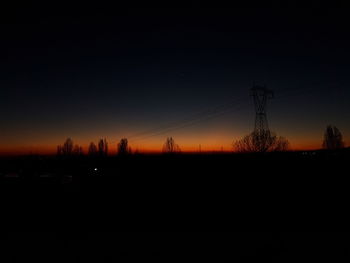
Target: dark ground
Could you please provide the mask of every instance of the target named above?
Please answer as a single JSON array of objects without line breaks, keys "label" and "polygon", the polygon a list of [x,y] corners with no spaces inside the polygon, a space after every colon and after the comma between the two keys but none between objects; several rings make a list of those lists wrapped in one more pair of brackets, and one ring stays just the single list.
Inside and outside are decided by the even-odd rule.
[{"label": "dark ground", "polygon": [[233,155],[229,154],[201,155],[141,155],[125,157],[92,158],[82,157],[69,159],[65,158],[31,156],[0,159],[2,214],[2,236],[6,245],[2,247],[6,252],[2,254],[8,259],[20,257],[43,257],[47,260],[58,259],[62,261],[82,259],[95,261],[120,256],[159,256],[167,259],[188,254],[197,258],[206,257],[229,259],[248,256],[256,256],[272,261],[281,261],[320,257],[343,258],[348,257],[350,241],[347,230],[349,194],[348,171],[350,156],[348,149],[341,152],[317,152],[258,155]]}]

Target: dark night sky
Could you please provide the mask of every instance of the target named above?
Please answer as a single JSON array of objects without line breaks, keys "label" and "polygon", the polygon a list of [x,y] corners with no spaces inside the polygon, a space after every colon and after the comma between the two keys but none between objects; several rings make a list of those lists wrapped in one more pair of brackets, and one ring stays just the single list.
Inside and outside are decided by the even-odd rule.
[{"label": "dark night sky", "polygon": [[[348,143],[350,136],[350,92],[348,85],[350,51],[348,19],[348,10],[318,7],[303,9],[287,8],[225,9],[205,8],[198,5],[185,9],[102,9],[62,12],[51,7],[43,12],[35,7],[8,10],[1,20],[0,52],[1,56],[0,99],[0,152],[50,152],[67,137],[84,146],[104,136],[110,141],[110,148],[114,149],[117,141],[123,136],[129,137],[132,147],[144,150],[158,150],[167,136],[173,136],[184,150],[195,150],[201,143],[203,151],[223,148],[229,151],[231,142],[252,130],[254,123],[254,110],[249,91],[253,83],[264,84],[275,91],[275,99],[268,102],[268,116],[270,128],[289,139],[293,149],[320,148],[324,129],[328,123],[338,126]],[[239,103],[225,112],[217,111],[213,118],[205,111],[233,101]],[[176,129],[146,134],[142,137],[131,137],[137,133],[160,127],[168,127],[169,121]],[[198,112],[201,117],[195,124],[181,127],[185,120]]]}]

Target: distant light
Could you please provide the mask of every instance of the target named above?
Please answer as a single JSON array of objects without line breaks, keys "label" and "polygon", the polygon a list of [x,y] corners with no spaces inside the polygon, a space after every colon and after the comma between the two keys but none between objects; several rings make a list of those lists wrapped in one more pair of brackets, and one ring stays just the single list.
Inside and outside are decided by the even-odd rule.
[{"label": "distant light", "polygon": [[97,171],[99,169],[95,168],[94,167],[94,171]]}]

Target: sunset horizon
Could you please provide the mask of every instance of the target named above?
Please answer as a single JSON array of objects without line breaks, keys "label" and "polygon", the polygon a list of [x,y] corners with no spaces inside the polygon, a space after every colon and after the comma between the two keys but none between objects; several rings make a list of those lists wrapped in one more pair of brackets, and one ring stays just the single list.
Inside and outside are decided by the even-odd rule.
[{"label": "sunset horizon", "polygon": [[[240,259],[269,262],[298,262],[301,258],[319,259],[332,258],[331,262],[349,262],[350,252],[348,227],[339,228],[349,202],[350,124],[350,9],[343,4],[317,1],[305,1],[300,5],[294,1],[229,2],[225,3],[187,0],[184,4],[168,0],[161,3],[117,1],[110,5],[98,3],[26,2],[4,1],[0,22],[0,191],[3,202],[1,209],[4,221],[1,237],[4,241],[5,262],[22,262],[44,260],[48,262],[117,262],[121,259],[158,257],[164,262],[175,259],[199,258],[240,262]],[[258,229],[273,229],[269,233]]]}]

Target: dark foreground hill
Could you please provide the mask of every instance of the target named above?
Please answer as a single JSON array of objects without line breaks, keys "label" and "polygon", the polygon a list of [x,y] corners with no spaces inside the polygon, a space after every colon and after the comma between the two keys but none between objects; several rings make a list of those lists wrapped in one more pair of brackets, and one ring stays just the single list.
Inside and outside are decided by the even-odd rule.
[{"label": "dark foreground hill", "polygon": [[3,233],[10,246],[8,250],[15,253],[17,244],[32,251],[32,245],[41,246],[46,250],[54,247],[50,242],[65,240],[65,248],[75,254],[96,256],[135,255],[180,256],[187,253],[197,256],[209,256],[231,258],[255,255],[277,260],[298,257],[302,254],[343,257],[349,252],[347,233],[347,209],[349,201],[348,171],[350,156],[348,151],[336,152],[319,152],[280,153],[260,155],[218,154],[140,155],[99,158],[80,157],[76,158],[38,157],[33,156],[2,158],[0,162]]}]

